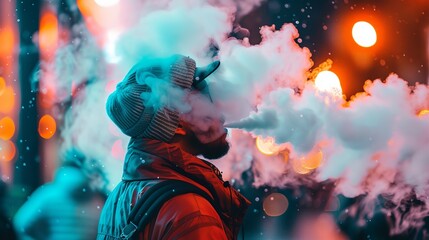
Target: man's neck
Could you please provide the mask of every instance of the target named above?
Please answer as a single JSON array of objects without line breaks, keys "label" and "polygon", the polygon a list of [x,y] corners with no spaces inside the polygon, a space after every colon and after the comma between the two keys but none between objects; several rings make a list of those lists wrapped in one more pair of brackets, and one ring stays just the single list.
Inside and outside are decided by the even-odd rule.
[{"label": "man's neck", "polygon": [[186,135],[181,135],[177,134],[175,135],[174,135],[171,141],[171,144],[176,145],[184,151],[192,155],[196,156],[200,154],[200,149],[199,149],[190,142],[188,136]]}]

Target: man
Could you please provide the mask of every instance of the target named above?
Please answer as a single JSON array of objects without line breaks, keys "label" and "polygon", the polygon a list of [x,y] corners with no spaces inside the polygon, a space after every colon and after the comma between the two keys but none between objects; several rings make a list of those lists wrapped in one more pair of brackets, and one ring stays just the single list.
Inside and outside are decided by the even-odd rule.
[{"label": "man", "polygon": [[[127,219],[136,203],[151,187],[166,180],[177,180],[191,184],[206,193],[210,199],[196,193],[185,193],[168,199],[149,223],[132,237],[139,239],[236,239],[243,216],[250,202],[223,180],[218,169],[210,163],[196,157],[200,155],[212,159],[219,158],[228,152],[229,146],[226,140],[226,131],[222,126],[224,120],[220,117],[215,118],[212,111],[195,107],[202,102],[210,102],[211,98],[204,79],[220,65],[217,61],[204,68],[197,68],[194,59],[178,55],[169,58],[145,60],[135,66],[109,97],[106,106],[108,115],[121,130],[131,138],[125,159],[122,180],[110,195],[100,217],[98,239],[120,239],[127,224]],[[191,100],[187,104],[178,98]],[[204,116],[204,110],[211,116]]]},{"label": "man", "polygon": [[25,240],[30,239],[50,240],[65,239],[72,239],[91,240],[96,238],[97,232],[97,223],[104,203],[106,199],[105,189],[107,182],[102,168],[95,159],[88,158],[75,148],[71,148],[64,153],[62,165],[57,170],[53,181],[42,186],[35,191],[17,212],[14,218],[14,222],[19,239]]}]

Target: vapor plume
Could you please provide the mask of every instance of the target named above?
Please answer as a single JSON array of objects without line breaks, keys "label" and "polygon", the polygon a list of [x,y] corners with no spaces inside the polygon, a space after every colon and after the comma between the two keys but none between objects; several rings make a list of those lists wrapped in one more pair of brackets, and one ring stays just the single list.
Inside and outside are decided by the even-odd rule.
[{"label": "vapor plume", "polygon": [[[260,32],[262,41],[254,46],[245,38],[241,40],[229,36],[234,29],[234,19],[248,12],[262,1],[203,0],[175,0],[171,1],[144,1],[138,8],[124,0],[124,8],[129,9],[128,18],[124,16],[116,51],[121,60],[118,64],[108,64],[103,61],[87,61],[99,58],[99,53],[87,50],[81,53],[70,43],[59,52],[54,70],[59,76],[63,75],[56,88],[70,87],[75,79],[69,76],[72,71],[80,79],[95,79],[75,100],[62,130],[65,144],[78,144],[88,154],[93,154],[103,161],[111,174],[111,182],[116,183],[119,179],[118,167],[128,140],[107,118],[104,104],[109,93],[114,90],[114,85],[122,80],[131,67],[143,59],[165,57],[178,53],[192,57],[200,67],[215,60],[221,60],[221,67],[207,79],[215,107],[209,108],[198,100],[201,96],[189,97],[188,92],[184,92],[161,82],[141,82],[153,86],[155,97],[150,101],[143,95],[142,100],[157,107],[172,106],[184,115],[193,112],[224,116],[228,126],[243,129],[232,131],[230,138],[232,147],[230,153],[222,159],[215,162],[229,179],[240,181],[243,172],[251,169],[255,186],[267,185],[283,187],[307,183],[306,179],[313,181],[333,180],[336,184],[335,193],[351,197],[365,195],[368,203],[373,202],[381,194],[398,206],[411,195],[424,202],[425,206],[410,212],[403,221],[409,224],[392,223],[392,231],[400,232],[409,227],[419,226],[427,212],[429,180],[425,167],[429,161],[429,115],[417,116],[420,110],[429,109],[429,90],[426,85],[408,86],[406,81],[393,74],[382,80],[367,81],[363,93],[358,94],[350,101],[317,90],[313,84],[307,81],[307,73],[313,65],[310,50],[299,46],[295,40],[300,35],[292,23],[281,26],[262,26]],[[293,164],[314,151],[321,151],[323,155],[322,165],[304,177],[293,170]],[[283,151],[269,156],[264,155],[255,148],[255,140],[257,136],[274,138]],[[80,49],[93,49],[83,41]],[[188,115],[189,119],[201,119],[201,116]],[[397,209],[389,209],[391,214],[398,214]],[[204,124],[196,120],[195,124],[203,128]],[[119,148],[121,154],[113,154]],[[212,51],[214,45],[219,51]],[[374,211],[368,208],[367,214]],[[170,95],[162,94],[166,90]]]}]

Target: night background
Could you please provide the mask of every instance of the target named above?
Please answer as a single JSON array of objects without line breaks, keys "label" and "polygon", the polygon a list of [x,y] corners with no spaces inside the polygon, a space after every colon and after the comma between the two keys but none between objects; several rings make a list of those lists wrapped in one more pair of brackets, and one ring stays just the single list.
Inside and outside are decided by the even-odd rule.
[{"label": "night background", "polygon": [[[316,139],[321,150],[314,155],[311,149],[306,149],[311,163],[295,167],[292,156],[298,152],[294,140],[280,141],[269,132],[261,132],[245,129],[248,133],[233,133],[231,144],[237,143],[246,152],[245,156],[234,150],[230,157],[220,161],[219,168],[252,203],[247,213],[244,224],[245,239],[429,239],[429,212],[426,206],[429,198],[428,156],[429,115],[429,0],[322,0],[306,1],[254,0],[250,1],[214,0],[203,4],[210,4],[234,17],[228,19],[224,38],[210,39],[210,43],[203,47],[207,54],[203,56],[198,49],[191,53],[202,59],[233,56],[227,51],[236,47],[234,38],[244,46],[262,46],[264,42],[260,32],[262,26],[271,26],[271,32],[279,31],[284,23],[290,23],[298,30],[299,36],[292,40],[302,49],[308,49],[312,63],[302,64],[302,69],[307,69],[297,79],[303,82],[316,82],[315,89],[319,88],[316,77],[319,72],[329,70],[338,76],[341,86],[328,86],[340,91],[339,107],[363,110],[373,107],[374,116],[393,105],[397,112],[373,121],[356,114],[364,128],[368,126],[368,132],[389,129],[391,119],[406,115],[406,126],[399,124],[400,134],[392,131],[392,136],[375,138],[386,142],[386,149],[415,144],[400,161],[385,165],[389,171],[370,165],[355,185],[340,185],[338,179],[347,177],[359,163],[336,175],[318,175],[336,162],[329,160],[329,152],[336,152]],[[149,26],[140,32],[133,28],[140,17],[150,14],[152,10],[167,9],[167,0],[152,5],[143,0],[51,0],[29,1],[0,0],[0,170],[2,182],[0,195],[3,208],[2,229],[10,229],[9,225],[19,208],[38,187],[53,180],[55,172],[61,161],[61,149],[72,143],[92,150],[85,154],[100,161],[110,183],[99,195],[106,195],[120,179],[127,139],[106,121],[103,105],[95,109],[122,78],[125,70],[134,58],[133,41],[122,40],[135,33],[138,39],[145,39]],[[364,48],[352,36],[353,26],[358,20],[372,24],[377,36],[375,44]],[[372,84],[366,81],[380,79],[382,85],[393,72],[409,86],[393,81],[401,89],[409,89],[403,98],[411,102],[389,101],[391,94],[401,100],[402,92],[392,90],[383,95],[384,84],[369,94]],[[392,151],[366,144],[351,147],[356,155],[347,155],[352,159],[366,158],[356,153],[361,149],[375,162],[395,157]],[[278,166],[267,161],[273,154],[275,159],[283,156],[290,160],[284,167],[291,169],[287,174],[272,175],[276,180],[267,180],[265,174],[270,175],[268,167],[259,167],[263,158],[266,165]],[[304,83],[285,83],[277,79],[276,85],[269,85],[266,89],[285,87],[291,88],[297,96],[304,95]],[[356,122],[343,123],[338,120],[337,125],[345,124],[337,134],[345,139],[360,136],[359,129],[349,135],[347,127],[353,128]],[[391,169],[397,169],[387,188],[380,191],[377,179],[392,173]],[[386,103],[379,100],[362,100],[363,105],[355,104],[355,99],[363,95],[386,96]],[[160,25],[167,27],[159,33],[174,39],[176,32],[167,25]],[[264,94],[262,90],[253,94],[255,101],[248,105],[256,106]],[[405,135],[409,126],[416,126],[415,135]],[[403,170],[418,177],[399,177]],[[286,59],[290,50],[279,50]],[[181,49],[180,44],[164,51]],[[266,141],[270,136],[276,139],[276,143]],[[356,191],[343,190],[357,185]],[[274,150],[277,144],[288,146]],[[84,111],[93,112],[84,118]],[[392,194],[402,188],[404,193]],[[363,38],[369,37],[370,33],[364,32]],[[241,119],[231,116],[231,122]],[[238,69],[244,65],[237,64],[233,67]],[[258,143],[260,135],[266,139]],[[160,46],[169,42],[160,40]],[[330,119],[340,116],[333,113]],[[381,175],[370,175],[375,171]],[[205,24],[204,15],[200,21]],[[398,143],[391,139],[401,139]]]}]

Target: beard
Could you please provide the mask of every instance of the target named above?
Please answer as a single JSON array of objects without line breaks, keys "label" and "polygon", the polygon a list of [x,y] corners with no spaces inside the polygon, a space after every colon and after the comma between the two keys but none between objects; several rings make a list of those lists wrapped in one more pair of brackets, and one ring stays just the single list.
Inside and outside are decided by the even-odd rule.
[{"label": "beard", "polygon": [[222,157],[227,154],[230,148],[230,146],[227,140],[226,139],[226,133],[214,141],[207,143],[203,143],[198,139],[194,133],[188,133],[187,135],[188,141],[187,141],[189,145],[193,148],[198,150],[198,155],[202,155],[204,158],[212,160],[214,159],[218,159]]}]

